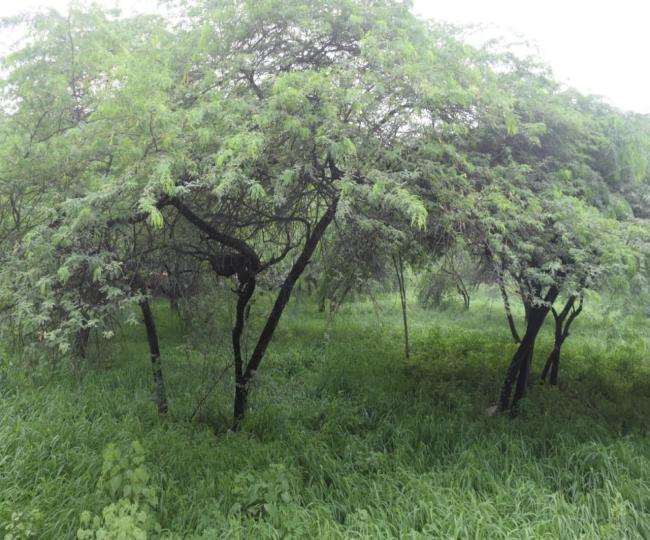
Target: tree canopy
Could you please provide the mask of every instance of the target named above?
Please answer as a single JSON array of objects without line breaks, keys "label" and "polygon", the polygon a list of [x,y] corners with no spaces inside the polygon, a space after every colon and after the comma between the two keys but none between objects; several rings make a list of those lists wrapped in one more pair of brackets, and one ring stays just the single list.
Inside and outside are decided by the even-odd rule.
[{"label": "tree canopy", "polygon": [[[342,281],[382,276],[393,252],[420,268],[459,248],[522,298],[528,317],[525,335],[508,371],[499,405],[507,409],[516,379],[515,403],[525,392],[536,337],[549,311],[559,318],[582,303],[584,291],[627,286],[648,287],[648,226],[650,202],[650,118],[620,111],[559,84],[538,61],[463,43],[459,29],[417,18],[408,3],[395,0],[188,0],[168,3],[167,15],[129,18],[95,7],[73,7],[65,16],[51,10],[4,22],[24,28],[24,39],[3,61],[0,130],[0,298],[5,336],[30,351],[57,357],[84,357],[89,333],[110,340],[116,319],[133,316],[132,305],[140,305],[145,322],[155,374],[162,380],[156,330],[147,299],[167,283],[189,283],[188,276],[209,273],[234,281],[236,300],[232,337],[236,391],[234,413],[236,426],[244,415],[250,383],[260,365],[294,287],[309,265],[319,265]],[[253,297],[260,284],[276,296],[249,356],[242,351],[241,341]],[[167,410],[160,382],[159,411]],[[327,256],[317,250],[323,241],[331,248]],[[555,305],[563,297],[568,310]]]}]

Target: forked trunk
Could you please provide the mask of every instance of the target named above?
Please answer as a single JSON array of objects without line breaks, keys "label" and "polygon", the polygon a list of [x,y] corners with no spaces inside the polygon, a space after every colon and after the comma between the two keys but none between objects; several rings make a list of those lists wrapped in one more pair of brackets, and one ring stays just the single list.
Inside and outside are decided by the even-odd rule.
[{"label": "forked trunk", "polygon": [[550,385],[557,385],[560,359],[561,345],[556,344],[550,353],[544,368],[542,372],[541,377],[542,382],[545,382],[547,377],[550,372]]},{"label": "forked trunk", "polygon": [[315,250],[327,228],[334,219],[339,199],[335,199],[316,225],[312,230],[304,245],[300,254],[292,266],[281,287],[272,309],[260,334],[247,366],[238,381],[235,395],[234,412],[234,421],[233,430],[238,430],[247,408],[247,400],[250,383],[260,364],[269,345],[296,283],[308,265]]},{"label": "forked trunk", "polygon": [[583,296],[581,292],[578,308],[574,307],[577,297],[576,295],[571,295],[563,309],[559,314],[554,308],[552,311],[555,322],[554,346],[548,358],[541,376],[541,383],[545,382],[550,373],[549,383],[555,387],[558,383],[559,367],[561,356],[561,349],[566,339],[569,335],[569,330],[574,320],[581,312],[583,308]]},{"label": "forked trunk", "polygon": [[[525,334],[508,368],[499,399],[499,410],[504,411],[510,407],[514,409],[519,400],[524,397],[527,388],[535,341],[553,302],[557,297],[559,290],[555,287],[551,287],[544,300],[544,304],[537,306],[528,306],[526,310],[528,314]],[[516,387],[511,404],[510,399],[515,381]]]}]

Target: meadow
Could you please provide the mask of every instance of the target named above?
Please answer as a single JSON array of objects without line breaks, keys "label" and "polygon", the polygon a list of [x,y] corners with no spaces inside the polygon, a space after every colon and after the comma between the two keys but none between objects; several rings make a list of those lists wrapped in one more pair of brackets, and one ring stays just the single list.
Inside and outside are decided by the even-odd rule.
[{"label": "meadow", "polygon": [[[110,348],[92,349],[88,363],[77,368],[36,366],[28,372],[9,368],[16,359],[4,353],[0,377],[0,531],[12,538],[75,538],[101,538],[88,523],[121,498],[139,496],[143,537],[203,538],[650,538],[650,334],[647,316],[627,314],[594,301],[577,322],[565,347],[559,388],[537,384],[538,375],[552,342],[552,325],[548,322],[536,346],[532,386],[516,415],[487,416],[486,409],[496,401],[504,370],[514,350],[496,291],[482,291],[467,312],[455,303],[437,312],[410,305],[412,358],[404,360],[398,296],[345,304],[332,320],[318,311],[313,299],[300,295],[289,305],[252,392],[250,410],[239,433],[229,432],[233,388],[230,369],[228,304],[201,325],[203,335],[192,334],[164,302],[155,303],[170,409],[168,418],[159,418],[152,403],[150,366],[143,327],[123,324]],[[114,532],[104,538],[129,538]],[[253,307],[253,319],[265,310]],[[190,421],[198,401],[205,401]]]}]

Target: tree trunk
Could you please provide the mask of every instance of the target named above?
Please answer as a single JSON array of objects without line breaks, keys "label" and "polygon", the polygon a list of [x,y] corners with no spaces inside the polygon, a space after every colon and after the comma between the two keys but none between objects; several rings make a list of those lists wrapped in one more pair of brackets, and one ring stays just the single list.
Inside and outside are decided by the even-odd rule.
[{"label": "tree trunk", "polygon": [[397,277],[400,296],[403,322],[404,336],[405,359],[407,362],[410,358],[409,331],[408,328],[407,302],[404,275],[404,269],[403,260],[400,254],[396,255],[393,259]]},{"label": "tree trunk", "polygon": [[551,368],[550,379],[550,384],[557,387],[558,381],[558,377],[560,360],[561,356],[561,349],[555,349],[555,353]]},{"label": "tree trunk", "polygon": [[81,327],[77,332],[75,342],[75,351],[77,356],[82,359],[86,359],[88,345],[90,334],[90,328],[86,327]]},{"label": "tree trunk", "polygon": [[575,319],[581,312],[583,308],[583,296],[581,292],[580,296],[580,300],[577,310],[575,307],[576,295],[572,295],[568,300],[563,310],[559,313],[553,309],[552,311],[555,321],[554,346],[548,358],[541,376],[542,383],[544,383],[550,371],[550,384],[556,386],[558,382],[559,367],[561,356],[561,349],[564,342],[569,335],[569,330],[571,325]]},{"label": "tree trunk", "polygon": [[456,274],[456,287],[463,300],[463,306],[465,310],[469,310],[470,306],[470,295],[461,277]]},{"label": "tree trunk", "polygon": [[254,292],[256,283],[255,278],[251,276],[245,282],[240,284],[238,291],[238,298],[236,310],[236,317],[235,324],[232,330],[232,339],[234,358],[235,377],[234,428],[238,428],[243,417],[246,398],[246,385],[243,377],[244,365],[241,352],[241,337],[243,333],[248,303]]},{"label": "tree trunk", "polygon": [[[560,352],[562,343],[563,325],[563,316],[567,308],[565,308],[560,315],[553,309],[552,311],[555,323],[554,338],[554,346],[547,360],[541,375],[542,382],[544,383],[550,371],[551,373],[551,379],[555,379],[555,385],[557,382],[557,370],[556,363],[559,362]],[[553,372],[555,376],[553,378]]]},{"label": "tree trunk", "polygon": [[508,295],[503,281],[499,278],[498,282],[504,304],[506,315],[507,320],[513,339],[515,343],[520,343],[521,339],[518,333],[514,319],[512,313]]},{"label": "tree trunk", "polygon": [[[510,407],[514,410],[517,403],[525,394],[528,383],[528,377],[530,370],[535,341],[552,304],[560,291],[553,285],[549,290],[544,300],[544,304],[540,306],[531,306],[527,307],[528,319],[525,334],[508,368],[499,399],[499,410],[504,411]],[[510,403],[512,388],[516,381],[516,387],[512,402]]]},{"label": "tree trunk", "polygon": [[247,406],[248,389],[247,384],[242,382],[236,384],[234,402],[234,418],[233,431],[238,431],[244,418]]},{"label": "tree trunk", "polygon": [[330,282],[328,278],[327,274],[325,274],[319,283],[317,295],[318,295],[318,311],[323,314],[326,310],[326,306],[329,288]]},{"label": "tree trunk", "polygon": [[541,375],[541,381],[545,382],[547,377],[550,371],[550,385],[557,385],[559,368],[561,345],[555,344],[548,358],[543,371]]},{"label": "tree trunk", "polygon": [[148,300],[145,298],[140,301],[140,305],[146,330],[154,381],[154,399],[159,414],[163,415],[167,413],[168,409],[168,403],[166,397],[161,361],[158,337],[155,322]]},{"label": "tree trunk", "polygon": [[524,396],[527,390],[532,384],[531,372],[534,355],[535,342],[534,339],[527,351],[526,357],[521,365],[515,388],[513,400],[513,406]]},{"label": "tree trunk", "polygon": [[247,406],[248,389],[252,378],[258,369],[291,295],[293,288],[309,263],[314,252],[330,223],[334,220],[338,203],[338,197],[332,203],[311,232],[304,245],[301,253],[294,263],[280,288],[277,298],[258,339],[247,366],[241,378],[235,398],[235,416],[233,429],[237,430],[245,414]]}]

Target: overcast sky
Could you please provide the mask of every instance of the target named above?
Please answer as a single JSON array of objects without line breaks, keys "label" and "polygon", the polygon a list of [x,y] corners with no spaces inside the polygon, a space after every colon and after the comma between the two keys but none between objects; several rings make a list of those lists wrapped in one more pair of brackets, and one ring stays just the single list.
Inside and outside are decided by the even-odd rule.
[{"label": "overcast sky", "polygon": [[[485,0],[415,0],[416,11],[421,15],[455,23],[485,24],[499,28],[489,33],[514,40],[523,37],[535,43],[541,56],[554,70],[559,79],[584,92],[603,96],[611,103],[625,109],[650,114],[650,0]],[[43,6],[64,9],[69,0],[0,0],[0,16],[11,15],[23,10]],[[156,0],[100,0],[102,4],[112,7],[118,5],[129,12],[155,11]],[[6,44],[8,36],[0,36],[0,47]]]}]

